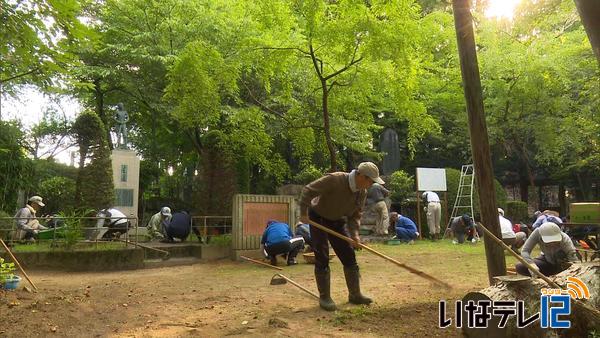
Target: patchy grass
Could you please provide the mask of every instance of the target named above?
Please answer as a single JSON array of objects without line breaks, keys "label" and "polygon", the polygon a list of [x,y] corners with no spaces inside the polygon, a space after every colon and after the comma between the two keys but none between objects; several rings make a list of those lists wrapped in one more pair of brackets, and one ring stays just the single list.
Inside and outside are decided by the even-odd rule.
[{"label": "patchy grass", "polygon": [[[61,242],[57,242],[53,245],[52,241],[40,241],[34,244],[15,244],[12,248],[12,252],[37,252],[60,251],[66,251]],[[119,242],[97,242],[99,243],[91,242],[88,243],[84,242],[78,242],[72,250],[67,251],[85,251],[108,250],[117,250],[125,248],[125,243]]]}]

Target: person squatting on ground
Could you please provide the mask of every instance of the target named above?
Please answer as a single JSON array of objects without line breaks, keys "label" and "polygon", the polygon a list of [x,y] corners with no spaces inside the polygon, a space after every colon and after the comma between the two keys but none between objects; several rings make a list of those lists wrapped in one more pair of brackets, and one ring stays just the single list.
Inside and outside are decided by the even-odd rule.
[{"label": "person squatting on ground", "polygon": [[161,241],[167,243],[171,243],[176,242],[176,238],[180,242],[185,241],[190,234],[191,230],[191,217],[187,211],[183,210],[182,211],[176,212],[172,214],[170,222],[166,224],[164,236],[166,237]]},{"label": "person squatting on ground", "polygon": [[527,237],[526,233],[521,231],[515,232],[513,225],[511,221],[504,217],[504,210],[498,207],[499,218],[499,222],[501,230],[502,240],[505,244],[509,245],[515,251],[522,247]]},{"label": "person squatting on ground", "polygon": [[[358,232],[362,209],[365,203],[368,188],[374,183],[385,184],[379,176],[379,168],[372,162],[363,162],[356,169],[349,173],[341,172],[330,173],[310,183],[303,188],[300,200],[301,210],[301,221],[306,224],[311,220],[345,236],[351,237],[356,243],[360,243],[360,238]],[[329,242],[344,267],[344,272],[349,294],[349,302],[355,304],[369,304],[373,301],[360,292],[359,270],[353,246],[358,247],[335,236],[330,236],[325,232],[311,225],[310,229],[315,255],[315,277],[320,297],[319,303],[320,307],[328,311],[334,311],[337,307],[331,298],[330,291]],[[344,228],[346,223],[348,230]]]},{"label": "person squatting on ground", "polygon": [[24,207],[18,210],[14,217],[16,224],[15,240],[24,240],[35,241],[35,238],[40,230],[46,230],[48,228],[40,224],[35,214],[44,206],[43,199],[39,196],[31,196]]},{"label": "person squatting on ground", "polygon": [[298,264],[296,258],[297,254],[304,248],[304,240],[302,236],[294,237],[290,227],[288,224],[272,220],[267,222],[267,226],[264,231],[262,236],[261,243],[265,256],[270,259],[270,264],[276,266],[277,264],[277,256],[280,255],[287,256],[287,265],[294,265]]},{"label": "person squatting on ground", "polygon": [[149,221],[147,225],[148,233],[151,239],[160,238],[160,239],[164,238],[166,233],[166,229],[172,218],[171,209],[168,207],[162,207],[160,211],[152,216]]},{"label": "person squatting on ground", "polygon": [[[573,263],[578,262],[575,248],[570,238],[565,233],[560,230],[559,226],[551,222],[546,222],[532,232],[521,251],[521,256],[543,274],[547,276],[555,275],[567,269]],[[532,272],[522,263],[518,263],[515,267],[517,272],[522,275],[532,276]],[[541,255],[533,260],[530,255],[532,250],[536,245],[540,245]]]},{"label": "person squatting on ground", "polygon": [[396,237],[393,237],[402,241],[410,244],[414,244],[414,241],[419,235],[416,224],[411,219],[400,214],[396,214],[398,215],[393,218],[397,218],[395,226]]},{"label": "person squatting on ground", "polygon": [[[101,238],[111,239],[114,237],[118,237],[127,231],[129,222],[126,215],[116,208],[105,208],[107,209],[102,209],[96,214],[97,220],[96,227],[86,231],[86,240],[97,240]],[[104,233],[103,228],[108,228]]]},{"label": "person squatting on ground", "polygon": [[302,237],[304,240],[306,246],[307,244],[306,252],[311,252],[313,251],[312,246],[313,246],[311,238],[310,229],[309,225],[301,222],[297,222],[295,230],[294,233],[294,237]]},{"label": "person squatting on ground", "polygon": [[427,191],[422,194],[422,197],[425,201],[427,203],[425,209],[427,216],[427,222],[432,240],[436,240],[440,238],[441,207],[440,197],[436,193],[431,191]]},{"label": "person squatting on ground", "polygon": [[455,236],[454,244],[463,244],[465,241],[465,236],[467,236],[467,241],[475,242],[476,240],[474,235],[476,230],[474,223],[472,219],[469,214],[464,214],[464,215],[453,218],[451,222],[450,227]]},{"label": "person squatting on ground", "polygon": [[385,199],[390,195],[390,191],[385,188],[381,185],[375,182],[367,191],[367,195],[366,206],[372,206],[375,211],[376,215],[375,234],[379,236],[384,236],[388,235],[388,227],[389,221],[388,208]]}]

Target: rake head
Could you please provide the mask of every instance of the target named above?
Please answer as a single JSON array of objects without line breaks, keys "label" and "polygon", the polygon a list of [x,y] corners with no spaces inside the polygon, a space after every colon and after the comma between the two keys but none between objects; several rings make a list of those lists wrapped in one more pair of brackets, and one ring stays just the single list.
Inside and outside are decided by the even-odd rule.
[{"label": "rake head", "polygon": [[270,282],[270,285],[282,285],[287,283],[287,280],[283,278],[278,274],[275,274],[272,278]]}]

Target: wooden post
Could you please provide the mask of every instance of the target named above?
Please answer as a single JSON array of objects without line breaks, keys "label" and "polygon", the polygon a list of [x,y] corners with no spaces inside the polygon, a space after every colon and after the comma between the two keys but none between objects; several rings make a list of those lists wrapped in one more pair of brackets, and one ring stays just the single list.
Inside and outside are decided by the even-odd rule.
[{"label": "wooden post", "polygon": [[[444,202],[445,206],[444,208],[445,212],[444,223],[445,224],[444,229],[444,235],[447,228],[449,221],[448,206],[447,191],[445,191],[444,194]],[[441,234],[441,230],[440,228],[440,232]]]},{"label": "wooden post", "polygon": [[597,59],[600,67],[600,1],[594,0],[575,0],[575,3],[585,30]]},{"label": "wooden post", "polygon": [[417,201],[417,211],[416,209],[417,215],[417,223],[418,227],[419,237],[421,239],[423,238],[423,234],[421,224],[421,214],[420,209],[421,211],[420,200],[419,192],[417,189],[416,193]]},{"label": "wooden post", "polygon": [[[485,119],[481,85],[476,52],[472,16],[470,10],[470,0],[454,0],[452,4],[455,22],[458,49],[469,124],[472,155],[479,193],[481,215],[482,221],[495,236],[501,237],[493,178],[493,174],[487,128]],[[490,240],[485,240],[486,258],[490,285],[494,283],[493,276],[506,275],[506,264],[503,249]]]}]

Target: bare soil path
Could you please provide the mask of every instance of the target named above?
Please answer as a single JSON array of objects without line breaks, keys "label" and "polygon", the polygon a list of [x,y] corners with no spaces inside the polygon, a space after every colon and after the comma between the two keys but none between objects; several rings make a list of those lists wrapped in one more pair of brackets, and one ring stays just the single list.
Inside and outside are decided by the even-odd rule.
[{"label": "bare soil path", "polygon": [[[438,301],[460,299],[467,292],[488,286],[483,244],[455,246],[447,242],[439,243],[420,242],[415,245],[391,246],[379,245],[375,247],[407,264],[434,275],[455,287],[449,291],[435,288],[428,282],[366,252],[358,252],[358,259],[361,267],[363,292],[376,300],[369,308],[347,304],[347,294],[341,265],[336,257],[332,263],[332,296],[340,308],[336,313],[330,313],[320,310],[315,299],[289,284],[273,286],[269,285],[270,278],[276,271],[247,263],[224,260],[187,266],[104,273],[72,273],[32,271],[30,275],[40,289],[39,293],[30,293],[22,289],[14,292],[0,292],[0,336],[15,337],[50,336],[89,337],[128,337],[249,336],[262,337],[285,336],[336,336],[455,337],[462,336],[457,329],[438,329]],[[283,274],[316,292],[311,265],[304,264],[300,258],[301,264],[284,268]]]}]

